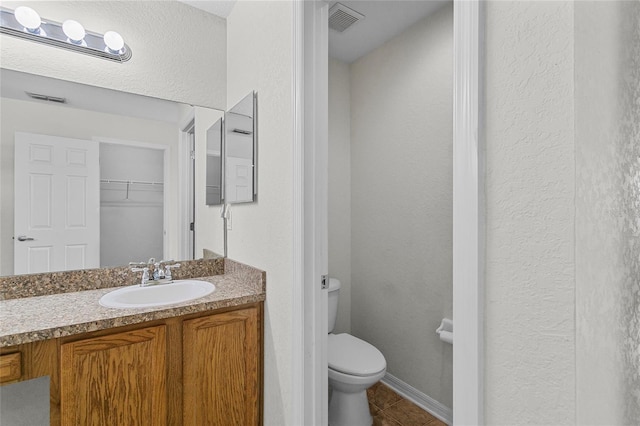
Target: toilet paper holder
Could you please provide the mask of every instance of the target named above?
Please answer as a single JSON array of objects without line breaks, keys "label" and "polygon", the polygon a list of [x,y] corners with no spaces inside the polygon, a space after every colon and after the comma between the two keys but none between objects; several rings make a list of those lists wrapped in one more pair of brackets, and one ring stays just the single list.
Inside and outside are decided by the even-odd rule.
[{"label": "toilet paper holder", "polygon": [[447,318],[443,318],[440,325],[436,330],[436,332],[439,336],[441,340],[449,344],[453,344],[453,321]]}]

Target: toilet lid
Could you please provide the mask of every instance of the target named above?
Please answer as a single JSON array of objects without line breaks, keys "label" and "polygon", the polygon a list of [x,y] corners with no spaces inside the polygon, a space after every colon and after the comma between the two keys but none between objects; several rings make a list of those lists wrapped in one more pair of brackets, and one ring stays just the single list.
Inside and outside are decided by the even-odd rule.
[{"label": "toilet lid", "polygon": [[366,376],[375,374],[380,372],[386,368],[386,362],[384,357],[380,351],[372,345],[349,334],[344,333],[335,335],[330,333],[328,336],[328,360],[329,368],[347,374],[359,376]]}]

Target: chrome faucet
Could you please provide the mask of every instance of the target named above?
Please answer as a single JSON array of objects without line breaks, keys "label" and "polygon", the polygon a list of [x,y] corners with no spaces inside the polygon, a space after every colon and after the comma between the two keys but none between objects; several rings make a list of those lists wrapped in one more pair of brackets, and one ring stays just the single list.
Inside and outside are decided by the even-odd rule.
[{"label": "chrome faucet", "polygon": [[165,279],[165,271],[163,267],[162,266],[164,261],[159,261],[161,262],[154,262],[153,276],[153,280],[159,281],[160,280]]},{"label": "chrome faucet", "polygon": [[[155,258],[150,258],[147,263],[141,262],[129,262],[132,272],[143,272],[143,273],[140,285],[145,286],[162,283],[170,283],[172,280],[172,276],[171,269],[181,266],[172,260],[166,260],[156,261]],[[153,272],[150,274],[150,269]]]}]

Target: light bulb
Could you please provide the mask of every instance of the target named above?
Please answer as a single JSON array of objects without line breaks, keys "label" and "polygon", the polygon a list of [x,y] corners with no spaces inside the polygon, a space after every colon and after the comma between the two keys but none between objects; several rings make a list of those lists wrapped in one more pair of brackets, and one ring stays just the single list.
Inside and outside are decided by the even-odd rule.
[{"label": "light bulb", "polygon": [[32,33],[37,33],[39,28],[41,24],[41,19],[38,13],[33,9],[25,6],[21,6],[15,9],[14,15],[17,21],[28,31]]},{"label": "light bulb", "polygon": [[118,33],[114,31],[108,31],[104,34],[103,39],[108,50],[113,53],[119,53],[123,48],[125,43],[122,36]]},{"label": "light bulb", "polygon": [[64,34],[68,37],[69,41],[75,44],[80,44],[83,40],[86,34],[84,27],[78,22],[73,20],[67,20],[63,22],[62,26]]}]

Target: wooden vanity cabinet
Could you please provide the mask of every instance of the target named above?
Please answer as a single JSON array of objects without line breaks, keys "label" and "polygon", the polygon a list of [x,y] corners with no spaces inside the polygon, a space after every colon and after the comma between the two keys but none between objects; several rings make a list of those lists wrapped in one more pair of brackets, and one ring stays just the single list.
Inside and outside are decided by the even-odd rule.
[{"label": "wooden vanity cabinet", "polygon": [[61,399],[61,424],[66,425],[165,425],[167,420],[166,363],[166,326],[161,325],[81,340],[61,345],[60,391]]},{"label": "wooden vanity cabinet", "polygon": [[259,425],[262,421],[262,359],[263,353],[262,302],[250,305],[171,318],[80,335],[30,343],[3,349],[0,354],[21,353],[25,372],[19,381],[46,375],[50,376],[50,411],[51,425],[128,425],[183,425],[188,426],[221,425]]},{"label": "wooden vanity cabinet", "polygon": [[258,334],[258,318],[256,308],[242,310],[188,320],[183,322],[183,401],[184,425],[257,425],[259,420]]}]

